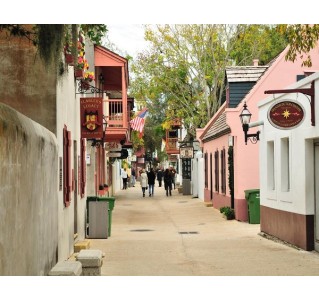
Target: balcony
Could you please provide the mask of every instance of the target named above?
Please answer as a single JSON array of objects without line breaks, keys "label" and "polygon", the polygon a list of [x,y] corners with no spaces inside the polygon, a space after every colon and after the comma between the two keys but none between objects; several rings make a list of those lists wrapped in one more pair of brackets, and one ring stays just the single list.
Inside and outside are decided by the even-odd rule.
[{"label": "balcony", "polygon": [[103,102],[103,107],[104,121],[106,122],[105,133],[105,141],[107,142],[122,141],[120,140],[130,141],[130,133],[129,135],[130,129],[129,125],[130,115],[130,110],[126,108],[126,116],[123,112],[123,106],[125,102],[121,99],[104,99]]},{"label": "balcony", "polygon": [[129,81],[128,70],[128,62],[126,58],[122,57],[106,48],[102,46],[95,45],[94,50],[95,73],[98,74],[96,85],[101,90],[108,95],[103,101],[103,111],[105,126],[105,142],[115,142],[119,143],[124,141],[125,145],[130,146],[130,142],[131,130],[129,124],[131,111],[134,105],[134,99],[127,96],[127,90]]},{"label": "balcony", "polygon": [[178,138],[166,138],[166,152],[168,155],[173,154],[179,154],[179,151],[178,144],[177,144],[179,140]]},{"label": "balcony", "polygon": [[174,129],[166,130],[166,152],[168,155],[173,154],[179,154],[179,150],[178,143],[179,140],[178,135],[178,128]]}]

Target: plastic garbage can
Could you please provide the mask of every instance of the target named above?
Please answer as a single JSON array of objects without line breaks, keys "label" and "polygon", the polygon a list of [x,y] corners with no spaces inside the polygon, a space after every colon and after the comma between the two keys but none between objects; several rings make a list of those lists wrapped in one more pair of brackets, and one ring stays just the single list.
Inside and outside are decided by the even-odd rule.
[{"label": "plastic garbage can", "polygon": [[109,216],[108,221],[109,219],[108,230],[108,236],[111,236],[111,232],[112,216],[112,212],[114,208],[115,204],[115,197],[98,197],[98,201],[104,201],[108,202],[109,206]]},{"label": "plastic garbage can", "polygon": [[248,209],[248,215],[249,223],[252,224],[260,224],[260,189],[248,189],[250,190],[245,190],[245,197],[247,201]]},{"label": "plastic garbage can", "polygon": [[108,238],[109,234],[109,202],[103,202],[97,201],[97,197],[89,197],[87,200],[87,235],[90,238]]}]

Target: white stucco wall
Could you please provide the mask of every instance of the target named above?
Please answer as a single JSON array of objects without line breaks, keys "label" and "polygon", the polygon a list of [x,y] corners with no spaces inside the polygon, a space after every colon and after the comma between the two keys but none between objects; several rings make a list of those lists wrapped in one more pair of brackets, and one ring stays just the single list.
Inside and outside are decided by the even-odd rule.
[{"label": "white stucco wall", "polygon": [[58,164],[58,143],[53,133],[10,107],[0,103],[0,276],[36,276],[47,275],[51,268],[56,264],[58,243],[58,212],[57,208]]},{"label": "white stucco wall", "polygon": [[[316,94],[315,101],[315,108],[316,126],[311,126],[311,120],[310,97],[300,93],[292,93],[273,95],[265,99],[259,103],[259,119],[264,121],[260,144],[260,174],[261,182],[260,201],[261,205],[276,209],[302,214],[314,214],[314,139],[319,138],[319,73],[316,73],[284,89],[309,88],[311,81],[315,80],[315,90]],[[305,117],[302,123],[297,127],[289,130],[277,129],[269,123],[267,115],[270,107],[277,101],[282,101],[284,100],[293,100],[302,105],[305,111]],[[285,137],[289,139],[289,171],[290,189],[285,191],[283,182],[287,180],[282,173],[282,168],[283,160],[281,159],[282,141]],[[267,166],[270,160],[270,155],[269,143],[273,143],[274,147],[274,158],[275,164],[274,177],[275,189],[269,188],[270,179]]]},{"label": "white stucco wall", "polygon": [[[76,95],[77,82],[74,77],[74,68],[69,65],[68,72],[58,81],[57,88],[57,138],[59,145],[58,157],[63,157],[63,129],[65,124],[67,126],[67,130],[71,132],[72,145],[71,150],[71,165],[73,170],[78,170],[78,158],[81,152],[80,127],[80,103],[79,99],[80,95]],[[70,206],[65,207],[63,200],[63,188],[58,193],[59,236],[58,259],[59,261],[67,259],[74,251],[74,234],[77,233],[79,240],[83,240],[85,237],[85,222],[86,196],[82,199],[78,190],[78,172],[74,172],[75,186],[76,190],[71,192],[71,201]],[[74,222],[77,221],[77,232],[74,231]],[[75,210],[75,201],[77,201],[77,207]]]}]

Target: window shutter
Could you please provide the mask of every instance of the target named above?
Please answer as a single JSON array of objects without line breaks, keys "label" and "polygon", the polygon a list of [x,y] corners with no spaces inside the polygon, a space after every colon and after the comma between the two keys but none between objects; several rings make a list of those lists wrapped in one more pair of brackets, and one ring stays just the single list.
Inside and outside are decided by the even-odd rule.
[{"label": "window shutter", "polygon": [[80,177],[81,185],[81,197],[83,198],[85,194],[86,178],[86,139],[81,139],[81,179]]},{"label": "window shutter", "polygon": [[219,151],[215,151],[215,156],[214,154],[215,158],[215,191],[218,192],[219,192]]},{"label": "window shutter", "polygon": [[204,156],[205,164],[205,188],[208,188],[208,156],[207,151]]},{"label": "window shutter", "polygon": [[67,128],[65,124],[63,131],[63,196],[64,204],[67,208],[70,204],[71,199],[72,179],[71,157],[71,148],[72,144],[71,137],[71,132],[67,130]]},{"label": "window shutter", "polygon": [[221,187],[221,191],[222,193],[226,193],[226,163],[225,154],[225,150],[224,148],[221,152],[221,182],[222,186]]},{"label": "window shutter", "polygon": [[71,166],[71,148],[72,144],[71,133],[70,131],[66,132],[68,133],[68,155],[67,153],[68,159],[68,167],[67,165],[68,171],[68,198],[69,204],[71,201],[71,193],[73,185],[73,170]]}]

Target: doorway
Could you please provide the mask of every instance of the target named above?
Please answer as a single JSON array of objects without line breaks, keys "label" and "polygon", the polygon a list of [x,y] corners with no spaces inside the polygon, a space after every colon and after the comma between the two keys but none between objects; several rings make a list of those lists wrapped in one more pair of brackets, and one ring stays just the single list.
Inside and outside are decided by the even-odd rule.
[{"label": "doorway", "polygon": [[73,180],[74,187],[73,191],[74,199],[74,235],[76,236],[78,232],[77,219],[77,213],[78,209],[77,205],[78,183],[78,166],[80,158],[77,153],[78,152],[77,147],[77,141],[75,140],[73,141],[74,151],[74,155],[73,159],[74,163],[74,169],[73,173],[74,177]]},{"label": "doorway", "polygon": [[314,222],[315,226],[314,231],[315,245],[315,249],[318,253],[319,251],[319,141],[317,140],[315,141],[314,142],[314,171],[315,175],[314,173],[315,198],[315,203],[314,207],[315,211]]}]

